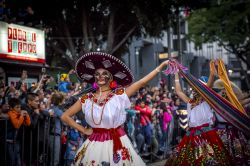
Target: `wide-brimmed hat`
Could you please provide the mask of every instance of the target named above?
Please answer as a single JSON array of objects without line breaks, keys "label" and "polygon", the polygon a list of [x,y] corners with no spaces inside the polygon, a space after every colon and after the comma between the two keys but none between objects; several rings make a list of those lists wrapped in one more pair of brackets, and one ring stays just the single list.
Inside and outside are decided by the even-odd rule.
[{"label": "wide-brimmed hat", "polygon": [[93,84],[95,80],[94,75],[96,70],[100,68],[107,70],[113,75],[113,79],[117,82],[118,86],[126,86],[132,83],[134,78],[130,70],[122,61],[111,55],[106,53],[98,52],[89,52],[91,53],[87,53],[80,57],[76,63],[75,69],[77,76],[83,81],[87,81],[85,82]]},{"label": "wide-brimmed hat", "polygon": [[[221,79],[217,79],[214,83],[213,85],[213,89],[216,91],[218,91],[224,89],[225,89],[223,81]],[[236,84],[231,81],[230,81],[232,88],[236,96],[240,97],[239,98],[243,95],[242,91]]]}]

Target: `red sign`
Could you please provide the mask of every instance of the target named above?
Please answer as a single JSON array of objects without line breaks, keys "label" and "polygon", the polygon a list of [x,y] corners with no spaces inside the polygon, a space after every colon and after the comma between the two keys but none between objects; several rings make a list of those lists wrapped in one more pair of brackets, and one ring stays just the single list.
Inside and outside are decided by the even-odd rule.
[{"label": "red sign", "polygon": [[32,33],[32,42],[36,42],[36,34],[34,33]]},{"label": "red sign", "polygon": [[27,31],[21,29],[8,27],[8,53],[23,53],[27,54],[36,55],[37,51],[36,50],[36,40],[37,34],[33,32],[34,33],[29,32],[25,32]]},{"label": "red sign", "polygon": [[8,40],[8,51],[9,53],[12,52],[12,41],[10,40]]},{"label": "red sign", "polygon": [[16,40],[17,40],[17,29],[15,27],[12,31],[13,35],[13,39]]},{"label": "red sign", "polygon": [[18,53],[22,53],[22,43],[20,42],[18,42]]},{"label": "red sign", "polygon": [[22,32],[23,40],[24,41],[26,41],[26,32],[24,31]]},{"label": "red sign", "polygon": [[8,39],[12,39],[12,28],[8,28]]}]

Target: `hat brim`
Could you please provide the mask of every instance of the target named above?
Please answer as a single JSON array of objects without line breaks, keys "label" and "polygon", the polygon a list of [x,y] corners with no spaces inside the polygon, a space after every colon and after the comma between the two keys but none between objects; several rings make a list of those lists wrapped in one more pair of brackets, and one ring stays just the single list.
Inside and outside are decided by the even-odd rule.
[{"label": "hat brim", "polygon": [[113,79],[117,82],[118,86],[126,86],[132,83],[134,78],[133,77],[132,73],[128,67],[120,60],[113,56],[109,54],[100,52],[90,52],[80,57],[76,63],[75,70],[77,75],[79,79],[88,83],[94,83],[95,80],[94,75],[96,70],[102,68],[109,71],[113,76]]},{"label": "hat brim", "polygon": [[[236,84],[231,81],[230,81],[232,88],[237,97],[239,97],[240,98],[243,94],[241,90]],[[221,79],[219,79],[215,81],[213,87],[213,88],[218,89],[220,90],[225,89],[224,85]]]}]

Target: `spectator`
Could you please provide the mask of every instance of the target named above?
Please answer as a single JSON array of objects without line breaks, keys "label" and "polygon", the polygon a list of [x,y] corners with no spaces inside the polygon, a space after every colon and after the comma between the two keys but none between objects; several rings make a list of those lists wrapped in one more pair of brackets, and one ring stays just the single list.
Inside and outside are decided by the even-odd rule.
[{"label": "spectator", "polygon": [[163,118],[162,125],[162,132],[163,134],[161,142],[161,148],[165,149],[166,147],[167,149],[167,145],[168,139],[167,141],[168,136],[167,138],[168,134],[168,126],[172,118],[170,111],[167,107],[168,107],[168,103],[164,102],[162,102],[160,106],[160,107],[163,111],[163,116],[162,120]]},{"label": "spectator", "polygon": [[7,141],[6,139],[7,144],[7,148],[9,160],[9,164],[7,165],[14,166],[19,165],[21,164],[20,159],[20,141],[19,128],[20,128],[22,124],[26,126],[29,126],[31,123],[30,118],[26,110],[21,110],[21,102],[20,100],[15,98],[11,98],[9,102],[10,107],[10,111],[8,113],[11,125],[8,125],[7,134]]},{"label": "spectator", "polygon": [[51,102],[52,106],[51,110],[54,114],[54,116],[51,122],[50,127],[50,136],[49,140],[50,144],[50,165],[52,166],[56,166],[60,164],[60,156],[61,142],[60,137],[61,139],[62,126],[60,118],[63,113],[63,111],[61,107],[59,106],[64,102],[64,98],[63,94],[59,92],[55,92],[52,96],[51,98]]},{"label": "spectator", "polygon": [[[67,139],[66,151],[64,156],[65,162],[65,166],[71,166],[72,163],[75,156],[77,150],[81,145],[83,141],[83,137],[82,139],[80,132],[75,129],[71,128],[70,128],[67,133],[67,137],[68,141]],[[76,120],[77,123],[81,124],[81,121],[80,120]]]},{"label": "spectator", "polygon": [[58,86],[58,90],[65,93],[71,92],[69,91],[73,89],[72,83],[71,83],[69,75],[72,74],[73,74],[74,70],[70,70],[68,74],[65,73],[60,75],[60,81]]},{"label": "spectator", "polygon": [[150,120],[152,111],[151,108],[146,105],[145,106],[145,101],[141,100],[142,101],[139,101],[138,105],[135,106],[135,110],[139,111],[140,113],[140,124],[142,127],[143,132],[147,146],[148,147],[152,146],[151,145],[151,139],[152,133],[151,122]]},{"label": "spectator", "polygon": [[[30,117],[31,121],[31,125],[27,128],[26,128],[24,141],[25,145],[24,154],[24,161],[27,166],[30,165],[36,161],[34,160],[37,160],[36,152],[38,151],[37,146],[32,146],[31,142],[32,143],[33,142],[37,143],[40,139],[41,142],[43,137],[44,139],[44,134],[43,136],[41,132],[44,130],[38,130],[38,122],[40,121],[44,121],[44,117],[47,116],[43,114],[45,113],[44,111],[40,111],[39,104],[39,98],[37,94],[35,93],[28,93],[26,97],[26,100],[24,105],[22,105],[22,109],[26,110],[28,113]],[[38,131],[39,133],[39,139],[38,136]]]},{"label": "spectator", "polygon": [[134,103],[131,103],[131,105],[130,109],[126,109],[127,113],[128,111],[127,118],[126,126],[127,128],[127,133],[130,138],[133,141],[131,141],[136,149],[135,131],[135,126],[134,122],[135,124],[136,115],[137,111],[134,108]]}]

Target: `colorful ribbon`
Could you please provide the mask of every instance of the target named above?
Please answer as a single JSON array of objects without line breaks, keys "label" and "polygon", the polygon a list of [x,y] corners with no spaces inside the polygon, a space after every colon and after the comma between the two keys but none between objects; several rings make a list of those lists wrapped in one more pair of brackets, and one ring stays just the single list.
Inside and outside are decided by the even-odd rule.
[{"label": "colorful ribbon", "polygon": [[187,81],[190,86],[200,94],[203,98],[217,113],[229,123],[240,130],[246,134],[250,135],[250,120],[249,116],[246,115],[240,111],[233,105],[226,100],[204,84],[185,70],[187,68],[183,67],[179,67],[182,66],[176,60],[174,61],[171,60],[171,66],[166,70],[165,74],[173,74],[179,71],[180,75]]}]

